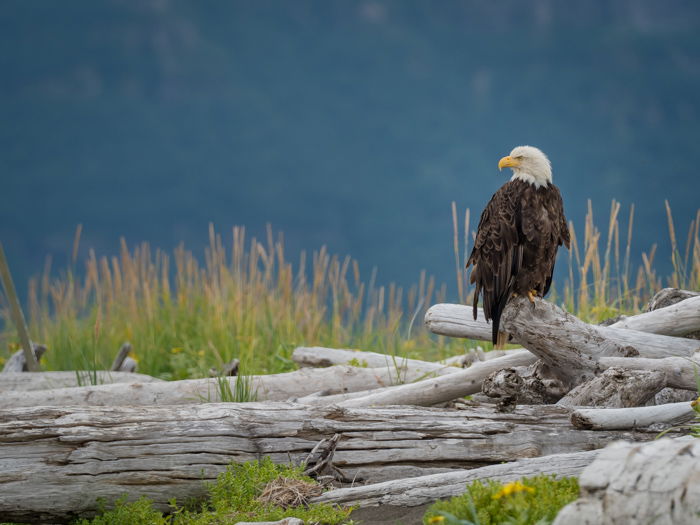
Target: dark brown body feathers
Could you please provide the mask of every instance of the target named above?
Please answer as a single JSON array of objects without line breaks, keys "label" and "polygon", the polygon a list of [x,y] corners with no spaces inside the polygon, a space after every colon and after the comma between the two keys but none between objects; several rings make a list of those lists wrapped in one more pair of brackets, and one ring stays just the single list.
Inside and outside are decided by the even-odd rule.
[{"label": "dark brown body feathers", "polygon": [[493,344],[497,341],[501,313],[513,293],[525,296],[531,290],[536,290],[538,296],[545,296],[550,288],[558,247],[563,244],[569,249],[570,239],[561,196],[557,187],[552,184],[538,188],[527,182],[516,179],[505,183],[493,196],[482,213],[479,224],[474,246],[466,266],[474,265],[470,281],[476,285],[473,304],[475,320],[477,316],[477,306],[479,295],[483,295],[483,306],[485,318],[493,321]]}]

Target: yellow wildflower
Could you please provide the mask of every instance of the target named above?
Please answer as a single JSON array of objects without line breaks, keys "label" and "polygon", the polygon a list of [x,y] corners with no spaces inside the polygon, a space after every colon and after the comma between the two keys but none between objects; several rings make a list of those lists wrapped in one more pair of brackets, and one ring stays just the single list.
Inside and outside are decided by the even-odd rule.
[{"label": "yellow wildflower", "polygon": [[176,354],[180,353],[184,350],[183,349],[182,347],[175,347],[171,348],[171,353]]},{"label": "yellow wildflower", "polygon": [[443,516],[433,516],[428,519],[428,523],[432,524],[435,523],[441,523],[445,521],[445,517]]},{"label": "yellow wildflower", "polygon": [[535,489],[531,487],[523,485],[520,481],[514,481],[516,482],[507,483],[499,492],[492,496],[494,499],[498,499],[522,492],[534,493]]},{"label": "yellow wildflower", "polygon": [[0,365],[4,364],[5,362],[5,358],[0,356]]},{"label": "yellow wildflower", "polygon": [[205,350],[199,350],[197,353],[199,357],[204,357],[205,355]]}]

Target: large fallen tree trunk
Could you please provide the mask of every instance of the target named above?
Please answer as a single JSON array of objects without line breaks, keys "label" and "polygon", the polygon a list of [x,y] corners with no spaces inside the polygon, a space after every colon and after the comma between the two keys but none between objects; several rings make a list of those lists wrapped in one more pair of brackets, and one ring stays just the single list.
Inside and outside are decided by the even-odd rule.
[{"label": "large fallen tree trunk", "polygon": [[[600,370],[598,360],[605,356],[624,357],[637,356],[657,358],[673,356],[689,357],[700,348],[699,341],[630,330],[589,325],[548,302],[538,298],[533,305],[525,298],[519,297],[510,300],[501,317],[501,325],[514,341],[520,344],[538,357],[568,386],[572,387],[594,377]],[[443,335],[457,335],[454,330],[443,330],[446,321],[450,323],[448,328],[471,326],[479,323],[465,317],[471,313],[469,308],[458,305],[435,305],[426,314],[426,323],[431,330],[442,330]],[[652,315],[663,310],[658,310],[645,315]],[[679,307],[688,300],[673,306]]]},{"label": "large fallen tree trunk", "polygon": [[583,471],[580,480],[582,498],[565,507],[557,516],[554,525],[621,524],[695,524],[700,522],[700,440],[690,438],[673,440],[665,439],[646,444],[630,443],[615,443],[600,452],[594,462]]},{"label": "large fallen tree trunk", "polygon": [[523,351],[486,361],[477,363],[466,369],[459,370],[454,373],[417,382],[384,389],[378,392],[369,392],[365,397],[356,397],[338,402],[338,406],[352,407],[408,404],[418,406],[430,406],[450,401],[457,398],[476,393],[481,391],[483,382],[490,374],[503,368],[525,366],[534,362],[536,358],[527,351]]},{"label": "large fallen tree trunk", "polygon": [[508,463],[477,468],[388,481],[368,485],[331,490],[315,498],[313,502],[333,503],[343,505],[355,505],[363,507],[383,505],[404,506],[416,506],[463,494],[467,483],[483,480],[495,480],[503,482],[513,481],[524,477],[545,474],[561,477],[578,476],[597,456],[598,450],[588,451],[523,459]]},{"label": "large fallen tree trunk", "polygon": [[452,373],[458,371],[460,367],[424,361],[366,351],[317,347],[297,347],[292,354],[292,360],[301,366],[322,367],[343,364],[353,364],[357,366],[375,368],[387,367],[400,373],[410,369],[416,373],[435,375],[440,375]]},{"label": "large fallen tree trunk", "polygon": [[607,326],[609,328],[622,328],[672,336],[682,336],[700,330],[700,296],[686,299],[675,304],[637,315],[623,318],[613,324]]},{"label": "large fallen tree trunk", "polygon": [[133,499],[145,494],[164,510],[172,497],[182,501],[203,494],[203,481],[212,480],[230,461],[241,462],[268,456],[277,462],[302,461],[321,439],[341,434],[333,461],[351,478],[356,476],[370,482],[488,465],[536,456],[596,449],[615,439],[652,440],[653,432],[610,432],[572,431],[567,410],[554,406],[520,407],[511,414],[500,414],[487,407],[471,407],[465,410],[423,409],[408,407],[345,409],[337,407],[310,407],[285,403],[251,403],[137,407],[42,407],[0,410],[0,514],[6,521],[65,521],[79,515],[92,515],[98,507],[98,497],[111,502],[127,492]]},{"label": "large fallen tree trunk", "polygon": [[579,408],[573,411],[571,415],[572,424],[579,429],[586,429],[603,430],[644,428],[652,426],[660,427],[659,431],[666,426],[683,424],[694,419],[695,413],[689,402],[680,402],[662,405],[652,406],[620,408]]},{"label": "large fallen tree trunk", "polygon": [[3,398],[10,391],[23,391],[46,390],[96,384],[94,385],[121,383],[141,383],[162,382],[162,380],[147,375],[135,373],[114,371],[59,371],[55,372],[13,372],[0,374],[0,392],[3,392]]},{"label": "large fallen tree trunk", "polygon": [[[657,335],[654,331],[659,329],[658,323],[654,322],[660,315],[667,319],[663,308],[646,313],[628,317],[624,322],[635,326],[634,330],[606,326],[588,325],[553,304],[538,298],[534,307],[524,297],[509,301],[503,315],[510,313],[507,318],[517,318],[519,322],[509,327],[507,322],[502,325],[511,336],[511,342],[521,344],[519,328],[527,324],[541,333],[549,333],[552,327],[548,322],[554,322],[559,331],[565,331],[577,342],[583,334],[593,336],[595,340],[621,346],[632,346],[638,350],[640,356],[657,358],[678,355],[690,355],[700,348],[698,342],[669,336]],[[472,317],[472,308],[464,305],[452,304],[436,304],[427,311],[425,317],[425,324],[431,332],[441,335],[461,338],[487,340],[491,340],[491,325],[484,319],[482,310],[478,309],[478,317],[475,322]],[[700,330],[700,307],[689,299],[667,308],[685,308],[684,304],[689,303],[690,317],[695,320],[685,328],[690,332]],[[601,351],[592,346],[588,346],[596,355]],[[644,316],[644,322],[637,321]]]},{"label": "large fallen tree trunk", "polygon": [[666,386],[666,378],[664,372],[656,370],[630,370],[619,367],[613,367],[608,369],[600,375],[587,382],[580,384],[558,401],[557,405],[570,407],[579,406],[604,407],[634,407],[642,405],[654,397],[656,393]]},{"label": "large fallen tree trunk", "polygon": [[170,405],[221,401],[222,388],[230,387],[230,392],[236,392],[236,381],[247,381],[245,387],[260,400],[284,401],[290,398],[304,396],[319,392],[334,394],[352,392],[393,385],[403,381],[414,381],[423,377],[422,373],[409,370],[401,372],[386,367],[375,369],[346,366],[336,366],[322,369],[307,368],[287,373],[271,375],[229,377],[163,382],[113,384],[26,392],[3,392],[3,407],[92,405],[99,406],[140,405]]}]

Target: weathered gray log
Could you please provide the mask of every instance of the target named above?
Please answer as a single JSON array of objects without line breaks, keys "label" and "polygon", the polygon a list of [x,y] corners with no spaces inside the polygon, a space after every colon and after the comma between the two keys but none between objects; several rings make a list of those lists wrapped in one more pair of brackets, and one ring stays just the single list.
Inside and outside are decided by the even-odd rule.
[{"label": "weathered gray log", "polygon": [[649,302],[646,311],[649,312],[673,305],[690,298],[700,296],[700,292],[691,291],[674,288],[664,288],[655,294]]},{"label": "weathered gray log", "polygon": [[610,445],[600,452],[594,462],[585,468],[579,480],[582,497],[559,512],[553,525],[601,525],[624,524],[684,525],[700,523],[700,440],[692,439],[664,439],[645,444],[619,442]]},{"label": "weathered gray log", "polygon": [[125,342],[120,348],[110,369],[110,370],[115,371],[121,371],[125,360],[128,356],[132,349],[131,343]]},{"label": "weathered gray log", "polygon": [[506,409],[510,406],[517,404],[546,404],[555,403],[567,393],[568,389],[554,376],[549,368],[543,362],[539,361],[529,366],[503,369],[493,373],[483,382],[482,394],[490,398],[490,402],[496,401],[499,409]]},{"label": "weathered gray log", "polygon": [[700,342],[692,340],[631,330],[603,327],[590,325],[550,303],[541,299],[536,299],[534,304],[530,303],[527,298],[517,297],[510,300],[501,317],[503,330],[514,336],[520,344],[541,359],[566,382],[574,386],[593,377],[596,372],[598,358],[605,356],[630,357],[637,356],[658,358],[662,357],[681,356],[689,357],[700,348]]},{"label": "weathered gray log", "polygon": [[487,407],[474,407],[464,410],[429,409],[405,407],[342,409],[338,407],[312,407],[283,403],[171,405],[167,407],[41,407],[0,410],[0,515],[8,521],[57,521],[94,513],[99,497],[111,502],[126,492],[134,499],[145,494],[164,510],[173,496],[181,501],[204,494],[203,481],[212,480],[231,461],[242,462],[266,456],[277,462],[302,461],[321,439],[342,434],[332,461],[351,478],[357,476],[371,482],[492,464],[524,458],[599,448],[616,439],[644,440],[654,438],[655,432],[608,432],[572,431],[567,410],[555,406],[519,407],[511,414],[500,414]]},{"label": "weathered gray log", "polygon": [[94,380],[98,384],[129,383],[140,383],[161,382],[163,381],[148,375],[124,372],[100,371],[59,371],[57,372],[46,372],[24,373],[20,372],[0,374],[0,390],[3,394],[3,400],[7,392],[23,392],[81,386],[91,384]]},{"label": "weathered gray log", "polygon": [[237,380],[249,380],[251,392],[255,394],[257,400],[273,400],[278,401],[309,395],[319,391],[331,394],[357,391],[396,384],[400,380],[415,381],[423,376],[410,370],[403,374],[398,374],[388,368],[374,369],[345,366],[336,366],[322,369],[308,368],[281,374],[240,377],[213,378],[190,380],[143,383],[126,383],[45,390],[39,392],[3,393],[3,407],[90,405],[102,406],[137,405],[171,405],[201,402],[215,402],[221,400],[221,381],[228,382],[233,393]]},{"label": "weathered gray log", "polygon": [[593,462],[599,451],[594,450],[564,454],[555,454],[542,457],[521,459],[517,461],[471,469],[388,481],[369,485],[331,490],[313,499],[312,502],[332,503],[342,505],[357,505],[362,507],[384,505],[407,506],[416,506],[463,494],[466,484],[476,481],[493,480],[504,482],[514,481],[523,477],[545,474],[560,477],[578,476],[586,466]]},{"label": "weathered gray log", "polygon": [[681,389],[696,391],[697,385],[695,371],[700,369],[700,354],[694,354],[691,358],[671,357],[659,359],[639,358],[601,357],[598,361],[598,369],[603,370],[612,367],[620,367],[635,370],[663,371],[665,375],[665,381],[668,386]]},{"label": "weathered gray log", "polygon": [[606,370],[600,375],[586,382],[579,385],[558,401],[557,405],[570,407],[579,406],[604,407],[618,408],[639,406],[644,404],[649,400],[666,385],[666,375],[663,371],[641,370],[630,370],[618,367],[613,367]]},{"label": "weathered gray log", "polygon": [[[25,351],[21,349],[12,354],[12,356],[8,359],[3,368],[2,373],[28,372],[29,368],[26,361]],[[31,342],[31,343],[35,359],[38,365],[41,358],[47,350],[46,346]]]},{"label": "weathered gray log", "polygon": [[[594,356],[610,355],[630,346],[639,356],[654,358],[677,356],[689,356],[700,349],[700,342],[674,337],[654,334],[645,330],[653,326],[639,327],[635,330],[631,330],[590,325],[583,322],[554,305],[542,299],[536,299],[534,307],[526,298],[513,298],[503,312],[502,325],[511,336],[511,342],[527,347],[521,339],[531,340],[534,333],[554,344],[564,343],[566,348],[577,348],[576,352]],[[438,304],[431,307],[426,314],[425,323],[429,330],[436,334],[473,339],[491,339],[491,326],[484,320],[481,311],[477,321],[472,320],[471,308],[462,305],[450,304]]]},{"label": "weathered gray log", "polygon": [[322,367],[343,364],[373,368],[388,368],[400,373],[410,369],[417,373],[435,375],[443,375],[459,371],[459,367],[389,355],[366,351],[317,347],[297,347],[292,354],[292,360],[301,366]]},{"label": "weathered gray log", "polygon": [[574,410],[571,414],[571,422],[577,429],[610,430],[616,429],[620,430],[645,428],[653,426],[658,428],[669,427],[685,423],[694,419],[695,413],[688,402],[682,402],[663,405],[625,408],[581,408]]},{"label": "weathered gray log", "polygon": [[353,407],[409,404],[416,406],[430,406],[449,401],[461,397],[479,392],[482,386],[483,380],[492,373],[503,368],[530,365],[536,358],[528,352],[523,351],[487,361],[477,363],[466,369],[462,369],[450,374],[385,389],[379,392],[371,393],[364,397],[354,398],[339,402],[338,406]]},{"label": "weathered gray log", "polygon": [[693,390],[685,389],[671,388],[667,387],[658,392],[654,397],[654,405],[659,405],[682,402],[688,402],[692,401],[698,397],[697,389]]},{"label": "weathered gray log", "polygon": [[623,318],[607,328],[619,328],[637,330],[672,336],[682,336],[700,330],[700,296],[684,299],[672,305],[637,315]]}]

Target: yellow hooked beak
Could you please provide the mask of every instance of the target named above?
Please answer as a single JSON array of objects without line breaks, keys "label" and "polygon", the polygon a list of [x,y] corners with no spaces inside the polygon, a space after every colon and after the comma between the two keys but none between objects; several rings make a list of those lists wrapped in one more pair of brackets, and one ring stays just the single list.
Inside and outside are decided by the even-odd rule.
[{"label": "yellow hooked beak", "polygon": [[502,168],[507,167],[516,167],[520,166],[520,161],[510,156],[506,156],[506,157],[501,158],[498,164],[499,172]]}]

